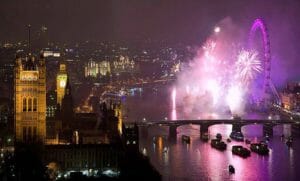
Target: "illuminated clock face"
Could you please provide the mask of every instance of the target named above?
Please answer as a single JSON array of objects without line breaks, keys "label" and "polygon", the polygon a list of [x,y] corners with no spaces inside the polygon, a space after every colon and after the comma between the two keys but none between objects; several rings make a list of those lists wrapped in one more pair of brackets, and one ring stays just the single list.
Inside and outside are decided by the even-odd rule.
[{"label": "illuminated clock face", "polygon": [[64,88],[66,85],[66,81],[62,80],[60,82],[60,87]]}]

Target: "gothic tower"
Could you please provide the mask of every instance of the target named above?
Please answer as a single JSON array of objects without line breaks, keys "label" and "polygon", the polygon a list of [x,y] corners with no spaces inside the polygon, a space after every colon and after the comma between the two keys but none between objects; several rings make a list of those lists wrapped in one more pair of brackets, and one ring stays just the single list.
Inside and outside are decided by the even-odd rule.
[{"label": "gothic tower", "polygon": [[17,57],[15,62],[14,83],[14,87],[15,127],[15,138],[17,142],[29,143],[38,142],[44,142],[46,135],[46,72],[45,59],[41,56],[39,60],[36,60],[35,57],[29,54],[29,56],[24,59]]},{"label": "gothic tower", "polygon": [[62,105],[62,100],[65,94],[66,85],[67,81],[67,77],[66,66],[64,63],[61,63],[59,66],[59,71],[56,78],[56,84],[57,100],[57,105],[58,103],[61,107]]}]

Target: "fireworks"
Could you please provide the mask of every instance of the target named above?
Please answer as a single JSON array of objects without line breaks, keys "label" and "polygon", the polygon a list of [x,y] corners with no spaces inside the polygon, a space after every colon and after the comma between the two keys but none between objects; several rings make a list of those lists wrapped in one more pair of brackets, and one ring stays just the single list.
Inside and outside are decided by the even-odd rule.
[{"label": "fireworks", "polygon": [[[232,114],[243,115],[246,101],[253,98],[251,93],[255,88],[255,82],[260,82],[258,75],[264,71],[265,63],[263,67],[257,51],[244,49],[243,45],[239,41],[235,41],[235,36],[224,36],[226,28],[222,26],[222,34],[214,35],[220,32],[220,27],[215,27],[214,32],[215,34],[206,41],[202,47],[203,54],[198,54],[193,63],[188,71],[181,72],[178,78],[177,87],[177,100],[178,108],[183,108],[184,113],[191,115],[195,115],[203,113],[209,113],[226,114],[229,107]],[[176,94],[175,90],[173,90],[172,97],[173,101]]]},{"label": "fireworks", "polygon": [[173,120],[177,120],[176,104],[176,88],[174,87],[172,91],[172,95],[171,93],[172,99],[172,108],[171,119]]},{"label": "fireworks", "polygon": [[176,110],[176,88],[173,88],[172,93],[172,109],[175,110]]},{"label": "fireworks", "polygon": [[249,51],[243,50],[239,53],[238,58],[238,59],[236,63],[236,69],[238,76],[243,82],[247,84],[247,83],[255,78],[257,74],[262,72],[263,68],[262,69],[261,63],[258,58],[258,53],[255,51]]},{"label": "fireworks", "polygon": [[241,109],[242,104],[243,100],[243,91],[240,87],[239,85],[235,85],[231,87],[230,87],[228,91],[228,93],[226,99],[227,105],[228,105],[230,109],[232,114],[242,114],[242,112],[240,112],[244,109]]},{"label": "fireworks", "polygon": [[[236,57],[236,59],[223,57],[223,53],[222,50],[216,49],[217,43],[212,40],[208,40],[202,48],[204,51],[200,58],[197,59],[198,64],[194,64],[195,68],[185,76],[181,82],[182,88],[181,86],[177,87],[178,98],[180,104],[180,97],[184,98],[186,99],[182,99],[184,106],[189,114],[194,111],[203,111],[212,113],[217,112],[220,110],[225,110],[229,108],[232,114],[236,114],[240,115],[243,114],[244,106],[246,98],[244,97],[249,94],[251,82],[255,79],[257,75],[263,71],[263,68],[256,51],[249,51],[245,50],[237,51],[233,48],[230,50],[232,57]],[[173,110],[174,108],[176,94],[176,90],[174,87],[172,94]],[[218,57],[222,57],[225,61],[221,61]],[[220,45],[219,41],[217,45]],[[233,53],[236,56],[232,56]]]}]

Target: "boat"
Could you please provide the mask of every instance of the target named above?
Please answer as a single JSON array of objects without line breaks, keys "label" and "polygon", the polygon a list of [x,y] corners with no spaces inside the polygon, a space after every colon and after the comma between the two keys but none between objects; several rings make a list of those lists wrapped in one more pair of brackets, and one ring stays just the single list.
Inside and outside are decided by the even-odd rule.
[{"label": "boat", "polygon": [[268,134],[266,134],[264,138],[264,140],[269,141],[270,141],[270,138]]},{"label": "boat", "polygon": [[227,146],[227,144],[225,142],[221,141],[218,139],[212,139],[211,141],[211,145],[212,147],[222,151],[226,150]]},{"label": "boat", "polygon": [[227,142],[230,143],[231,141],[231,139],[229,138],[227,138]]},{"label": "boat", "polygon": [[232,146],[232,153],[234,154],[242,157],[245,158],[249,157],[251,154],[250,150],[247,150],[249,149],[242,147],[244,146],[238,145],[234,145],[236,146]]},{"label": "boat", "polygon": [[232,139],[236,141],[244,141],[244,137],[242,133],[240,132],[231,132],[230,137]]},{"label": "boat", "polygon": [[235,168],[231,165],[229,165],[228,170],[229,168],[229,173],[233,174],[234,172],[235,174]]},{"label": "boat", "polygon": [[246,139],[245,142],[247,144],[251,144],[251,141],[248,139]]},{"label": "boat", "polygon": [[216,139],[221,140],[222,140],[222,135],[219,133],[216,134]]},{"label": "boat", "polygon": [[293,142],[293,138],[290,136],[286,141],[286,145],[289,147],[291,147]]},{"label": "boat", "polygon": [[169,149],[166,147],[164,147],[163,152],[166,153],[167,153]]},{"label": "boat", "polygon": [[251,151],[254,152],[255,152],[261,155],[268,155],[269,151],[268,145],[262,142],[258,143],[251,143],[250,148]]},{"label": "boat", "polygon": [[201,140],[205,142],[207,142],[209,140],[209,136],[208,133],[205,133],[201,135]]},{"label": "boat", "polygon": [[186,135],[182,135],[182,141],[188,144],[190,144],[190,137]]}]

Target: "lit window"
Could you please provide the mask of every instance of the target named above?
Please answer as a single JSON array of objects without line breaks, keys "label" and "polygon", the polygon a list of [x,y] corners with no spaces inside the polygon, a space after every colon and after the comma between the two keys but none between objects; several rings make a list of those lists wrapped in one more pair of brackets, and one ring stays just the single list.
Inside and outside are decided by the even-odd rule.
[{"label": "lit window", "polygon": [[27,102],[26,98],[23,98],[23,112],[26,112],[27,110]]},{"label": "lit window", "polygon": [[28,111],[32,111],[32,99],[30,97],[28,100]]},{"label": "lit window", "polygon": [[33,101],[33,110],[34,112],[37,111],[37,98],[34,98]]}]

